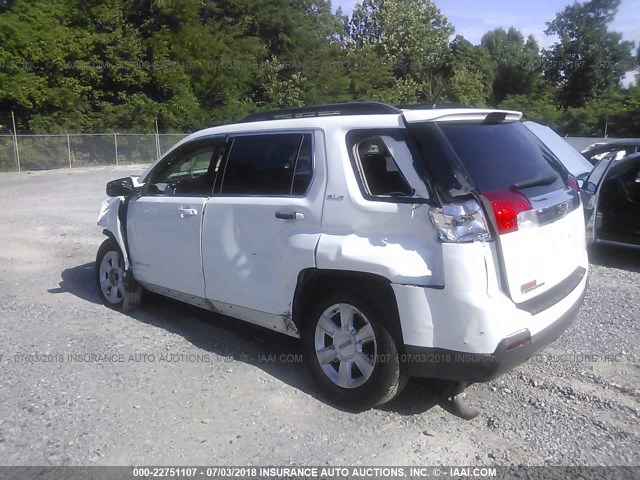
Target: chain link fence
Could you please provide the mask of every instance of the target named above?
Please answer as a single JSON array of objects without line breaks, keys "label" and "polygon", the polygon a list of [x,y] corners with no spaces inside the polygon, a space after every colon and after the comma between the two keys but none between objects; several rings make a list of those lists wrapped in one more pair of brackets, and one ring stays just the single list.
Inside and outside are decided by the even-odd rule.
[{"label": "chain link fence", "polygon": [[[64,168],[152,163],[176,143],[187,136],[187,134],[114,134],[105,134],[11,135],[0,135],[0,172],[55,169]],[[600,138],[566,137],[566,141],[579,151],[598,141],[612,141],[612,138],[604,139]]]},{"label": "chain link fence", "polygon": [[115,134],[69,134],[47,135],[0,135],[0,171],[13,171],[42,170],[64,168],[152,163],[176,143],[187,136],[187,134]]}]

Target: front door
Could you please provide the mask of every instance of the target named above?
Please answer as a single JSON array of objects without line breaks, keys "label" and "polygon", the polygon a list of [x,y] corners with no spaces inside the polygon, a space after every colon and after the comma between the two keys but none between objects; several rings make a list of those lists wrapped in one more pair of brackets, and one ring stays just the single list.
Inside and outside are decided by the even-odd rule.
[{"label": "front door", "polygon": [[171,153],[146,176],[144,190],[140,196],[131,199],[128,211],[127,228],[128,240],[134,276],[138,281],[199,297],[205,297],[204,277],[202,268],[201,233],[204,206],[213,189],[217,173],[219,158],[225,142],[224,138],[216,137],[187,143]]}]

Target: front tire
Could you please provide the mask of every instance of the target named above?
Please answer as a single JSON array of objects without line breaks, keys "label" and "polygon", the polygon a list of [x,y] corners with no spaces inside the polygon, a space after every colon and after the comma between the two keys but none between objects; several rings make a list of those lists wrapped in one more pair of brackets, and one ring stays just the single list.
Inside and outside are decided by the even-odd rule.
[{"label": "front tire", "polygon": [[337,404],[356,410],[364,410],[390,401],[404,389],[408,380],[406,369],[401,361],[398,335],[393,335],[395,315],[391,313],[388,305],[377,304],[374,295],[366,295],[349,291],[320,293],[319,298],[308,310],[303,327],[302,336],[304,357],[310,371],[323,394]]},{"label": "front tire", "polygon": [[102,300],[106,306],[125,313],[133,310],[139,306],[141,302],[142,290],[140,286],[124,268],[124,257],[119,246],[112,238],[108,238],[103,243],[99,249],[97,254],[95,266],[95,274],[97,286]]}]

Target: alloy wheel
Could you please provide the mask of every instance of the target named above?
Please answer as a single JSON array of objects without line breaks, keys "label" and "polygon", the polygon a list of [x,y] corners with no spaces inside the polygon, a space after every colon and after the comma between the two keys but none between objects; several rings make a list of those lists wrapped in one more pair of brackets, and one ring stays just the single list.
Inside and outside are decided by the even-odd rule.
[{"label": "alloy wheel", "polygon": [[323,372],[333,383],[343,388],[353,389],[362,386],[371,376],[377,363],[377,344],[374,330],[371,324],[364,314],[351,304],[341,303],[330,307],[323,312],[316,325],[314,341],[316,357]]}]

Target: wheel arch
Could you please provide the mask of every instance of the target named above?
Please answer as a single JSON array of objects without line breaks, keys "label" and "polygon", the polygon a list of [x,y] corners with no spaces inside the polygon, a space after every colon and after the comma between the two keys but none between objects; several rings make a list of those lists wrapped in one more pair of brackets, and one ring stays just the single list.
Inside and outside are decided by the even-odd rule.
[{"label": "wheel arch", "polygon": [[300,332],[303,328],[305,317],[305,309],[313,300],[313,294],[320,291],[339,288],[347,288],[370,298],[374,298],[377,303],[390,309],[392,317],[390,326],[400,342],[400,346],[404,345],[397,301],[390,280],[380,275],[366,272],[310,268],[304,270],[299,273],[293,301],[292,320]]},{"label": "wheel arch", "polygon": [[102,232],[105,236],[117,242],[117,240],[114,234],[109,230],[105,228]]},{"label": "wheel arch", "polygon": [[127,242],[127,236],[126,232],[128,204],[128,199],[120,197],[111,197],[103,202],[99,215],[97,225],[103,228],[103,234],[112,239],[118,244],[123,254],[125,262],[125,266],[127,270],[131,268],[131,262]]}]

